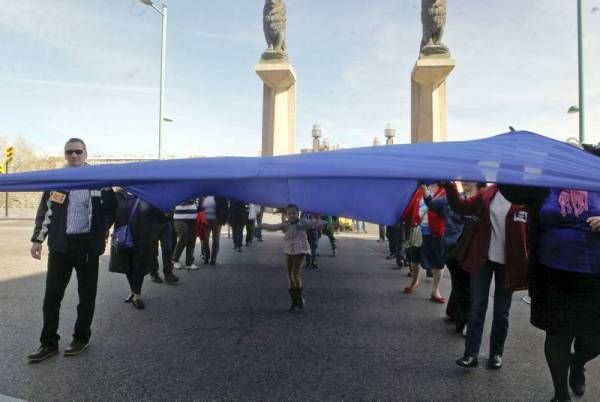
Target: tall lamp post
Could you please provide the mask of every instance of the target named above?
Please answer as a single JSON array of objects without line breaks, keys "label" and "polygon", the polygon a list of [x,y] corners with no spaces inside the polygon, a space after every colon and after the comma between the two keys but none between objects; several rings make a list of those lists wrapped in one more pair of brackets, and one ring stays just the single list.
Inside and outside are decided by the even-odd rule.
[{"label": "tall lamp post", "polygon": [[578,107],[579,111],[579,140],[581,144],[585,141],[585,118],[584,95],[584,74],[583,41],[583,27],[582,0],[577,0],[578,40],[578,85],[579,103]]},{"label": "tall lamp post", "polygon": [[[583,22],[583,0],[577,0],[577,26],[578,48],[578,98],[579,104],[571,106],[568,110],[568,113],[579,113],[579,142],[582,143],[585,141],[585,103],[584,72],[584,61]],[[598,7],[594,7],[591,11],[593,13],[600,10]]]},{"label": "tall lamp post", "polygon": [[161,41],[161,57],[160,80],[160,96],[159,119],[159,135],[158,158],[163,159],[164,158],[163,143],[163,131],[164,111],[165,74],[166,41],[167,21],[167,2],[162,2],[162,10],[155,5],[152,0],[139,0],[144,4],[151,7],[160,14],[162,18]]}]

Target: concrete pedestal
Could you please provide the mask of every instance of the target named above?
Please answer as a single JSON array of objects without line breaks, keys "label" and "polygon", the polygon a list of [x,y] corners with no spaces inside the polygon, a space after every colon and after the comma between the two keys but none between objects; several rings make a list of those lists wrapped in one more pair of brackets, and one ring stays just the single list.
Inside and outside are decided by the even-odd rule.
[{"label": "concrete pedestal", "polygon": [[411,143],[445,141],[447,137],[447,111],[446,88],[446,80],[455,65],[454,59],[447,58],[419,58],[412,72],[411,101]]},{"label": "concrete pedestal", "polygon": [[263,81],[263,117],[262,140],[262,156],[268,156],[292,154],[296,153],[296,75],[290,63],[259,63],[255,70]]}]

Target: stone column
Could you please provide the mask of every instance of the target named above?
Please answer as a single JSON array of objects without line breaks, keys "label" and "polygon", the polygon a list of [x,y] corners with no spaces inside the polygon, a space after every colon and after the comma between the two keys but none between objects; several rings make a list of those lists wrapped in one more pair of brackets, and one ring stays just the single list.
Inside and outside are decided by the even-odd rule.
[{"label": "stone column", "polygon": [[262,156],[268,156],[292,154],[296,153],[296,75],[290,63],[261,63],[256,66],[255,71],[263,81],[263,117],[262,140]]},{"label": "stone column", "polygon": [[447,115],[446,82],[448,76],[455,66],[455,61],[448,56],[426,57],[420,56],[412,72],[411,99],[411,143],[445,141],[447,137]]}]

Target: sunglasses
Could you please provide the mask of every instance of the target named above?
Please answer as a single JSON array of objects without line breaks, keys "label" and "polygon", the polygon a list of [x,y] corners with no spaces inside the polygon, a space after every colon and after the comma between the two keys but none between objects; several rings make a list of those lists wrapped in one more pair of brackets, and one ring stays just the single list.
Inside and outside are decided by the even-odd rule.
[{"label": "sunglasses", "polygon": [[84,151],[85,150],[79,149],[75,149],[77,150],[65,150],[65,155],[73,155],[71,154],[82,155]]}]

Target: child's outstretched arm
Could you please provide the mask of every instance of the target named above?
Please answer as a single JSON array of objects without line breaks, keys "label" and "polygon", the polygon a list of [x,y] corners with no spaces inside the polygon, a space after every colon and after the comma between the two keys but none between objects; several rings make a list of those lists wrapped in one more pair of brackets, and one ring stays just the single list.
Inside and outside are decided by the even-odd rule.
[{"label": "child's outstretched arm", "polygon": [[273,231],[284,230],[284,227],[287,225],[284,223],[274,224],[270,224],[262,223],[258,225],[257,224],[257,228],[262,229],[269,231]]},{"label": "child's outstretched arm", "polygon": [[318,219],[316,220],[306,221],[302,221],[301,224],[304,230],[305,229],[319,229],[324,228],[327,230],[331,230],[335,227],[332,223],[322,220]]}]

